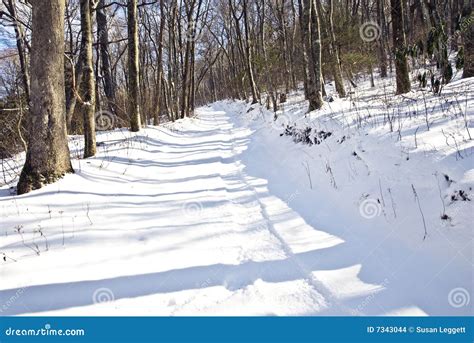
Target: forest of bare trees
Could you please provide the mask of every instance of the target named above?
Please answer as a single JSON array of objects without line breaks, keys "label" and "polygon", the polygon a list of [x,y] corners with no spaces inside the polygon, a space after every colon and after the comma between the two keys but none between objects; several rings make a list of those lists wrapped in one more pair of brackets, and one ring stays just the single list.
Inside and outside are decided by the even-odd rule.
[{"label": "forest of bare trees", "polygon": [[72,171],[67,143],[67,134],[85,135],[84,159],[96,154],[95,131],[124,127],[136,132],[145,125],[154,125],[191,116],[197,106],[227,98],[247,100],[252,103],[261,103],[276,111],[280,103],[284,103],[289,92],[302,88],[309,103],[308,111],[318,110],[329,99],[324,86],[333,81],[339,97],[345,97],[357,84],[356,75],[360,73],[378,74],[383,78],[393,77],[396,82],[396,94],[408,93],[412,87],[426,87],[438,94],[453,76],[453,69],[463,69],[463,77],[474,77],[474,49],[472,0],[166,0],[159,1],[143,0],[116,1],[100,0],[2,0],[0,11],[2,34],[8,42],[1,55],[3,96],[0,106],[0,154],[4,157],[27,149],[27,156],[18,187],[18,193],[29,192]]}]

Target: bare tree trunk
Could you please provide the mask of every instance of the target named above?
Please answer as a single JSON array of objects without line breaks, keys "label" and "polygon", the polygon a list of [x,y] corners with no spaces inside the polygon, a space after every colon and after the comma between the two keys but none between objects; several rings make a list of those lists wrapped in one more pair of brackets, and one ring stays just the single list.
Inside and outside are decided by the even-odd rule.
[{"label": "bare tree trunk", "polygon": [[[474,24],[470,22],[470,24],[466,29],[463,35],[464,45],[464,61],[463,78],[474,77]],[[466,15],[467,20],[473,16],[472,7],[472,3],[468,5],[464,11]]]},{"label": "bare tree trunk", "polygon": [[194,115],[195,104],[196,90],[195,68],[195,43],[193,40],[191,50],[191,68],[190,66],[191,71],[190,78],[191,76],[190,85],[189,106],[189,110],[191,113],[191,115]]},{"label": "bare tree trunk", "polygon": [[303,6],[302,0],[298,0],[298,9],[299,21],[301,36],[302,53],[302,57],[303,67],[302,65],[303,74],[304,90],[305,98],[308,99],[308,76],[309,72],[307,48],[308,32],[307,25],[307,20],[309,20],[304,11]]},{"label": "bare tree trunk", "polygon": [[160,105],[160,100],[162,92],[163,67],[163,46],[164,40],[165,18],[164,5],[164,1],[160,1],[160,24],[158,40],[158,57],[157,55],[158,62],[157,81],[156,79],[157,84],[155,92],[155,101],[154,118],[154,122],[153,120],[154,125],[159,125]]},{"label": "bare tree trunk", "polygon": [[253,69],[253,58],[252,53],[250,36],[249,29],[248,17],[247,0],[243,0],[243,14],[245,33],[245,47],[246,55],[245,53],[247,67],[247,71],[251,88],[252,96],[252,104],[258,103],[258,94],[254,76]]},{"label": "bare tree trunk", "polygon": [[13,25],[15,33],[17,47],[20,65],[21,76],[27,103],[29,103],[30,97],[30,86],[28,66],[25,47],[24,40],[25,39],[23,29],[17,17],[16,6],[15,0],[8,0],[8,5],[4,2],[13,20]]},{"label": "bare tree trunk", "polygon": [[373,70],[372,63],[369,62],[368,69],[370,78],[371,88],[374,88],[375,86]]},{"label": "bare tree trunk", "polygon": [[[335,34],[334,30],[333,17],[333,0],[328,0],[329,9],[328,18],[328,27],[330,42],[330,49],[331,63],[333,75],[335,83],[335,87],[340,97],[345,97],[346,94],[343,81],[342,72],[339,54],[339,51],[337,47],[337,43]],[[319,4],[320,0],[317,0]],[[323,15],[321,12],[321,16]]]},{"label": "bare tree trunk", "polygon": [[285,95],[283,98],[284,102],[286,102],[286,96],[289,92],[289,85],[291,81],[290,60],[289,54],[292,52],[288,49],[287,26],[287,21],[285,11],[285,0],[280,0],[280,1],[276,1],[276,8],[278,15],[281,34],[280,41],[280,47],[284,64],[284,75]]},{"label": "bare tree trunk", "polygon": [[401,0],[391,0],[391,12],[393,32],[393,44],[395,56],[396,82],[396,94],[401,94],[409,92],[411,89],[407,59],[405,53],[406,43],[404,29],[404,23],[403,6]]},{"label": "bare tree trunk", "polygon": [[292,85],[292,87],[295,91],[297,88],[296,72],[295,70],[297,69],[294,60],[296,48],[297,39],[296,38],[298,24],[297,26],[297,11],[295,6],[295,2],[294,0],[290,0],[292,16],[293,20],[293,25],[291,35],[291,46],[289,54],[290,58],[290,62]]},{"label": "bare tree trunk", "polygon": [[176,45],[177,40],[176,35],[179,31],[177,27],[178,15],[177,0],[172,0],[170,4],[168,26],[168,42],[169,46],[168,59],[168,83],[167,87],[169,100],[168,102],[170,110],[169,114],[172,121],[173,121],[179,118],[179,98],[177,90],[178,85],[177,85],[179,73],[177,52],[178,48]]},{"label": "bare tree trunk", "polygon": [[77,89],[77,85],[81,85],[83,76],[82,69],[81,56],[79,56],[78,62],[74,67],[74,62],[70,59],[70,63],[74,70],[71,75],[74,79],[74,85],[71,86],[70,89],[66,89],[66,113],[67,127],[70,131],[72,128],[72,121],[75,111],[77,103],[77,95],[76,97]]},{"label": "bare tree trunk", "polygon": [[213,66],[211,66],[210,69],[210,84],[211,90],[212,102],[216,102],[217,100],[217,96],[215,80],[213,69]]},{"label": "bare tree trunk", "polygon": [[323,96],[324,88],[322,72],[322,54],[321,47],[320,24],[320,20],[318,11],[316,5],[315,0],[311,0],[310,17],[310,35],[311,39],[310,43],[312,54],[312,61],[313,65],[312,68],[314,71],[314,83],[315,87],[314,108],[312,109],[318,109],[322,107],[323,103],[322,94]]},{"label": "bare tree trunk", "polygon": [[81,98],[82,100],[81,105],[83,112],[84,138],[85,139],[84,152],[84,158],[93,157],[96,153],[95,119],[95,81],[93,63],[93,48],[91,8],[91,0],[81,0],[80,4],[81,8],[81,24],[83,53],[81,54],[82,62],[82,70],[84,74],[83,79],[83,83],[80,88],[82,94]]},{"label": "bare tree trunk", "polygon": [[376,0],[377,22],[379,26],[380,30],[380,36],[377,42],[377,46],[378,50],[379,60],[380,76],[383,78],[387,77],[387,56],[385,48],[386,40],[385,20],[384,5],[384,0]]},{"label": "bare tree trunk", "polygon": [[314,0],[303,0],[303,34],[305,38],[305,48],[308,58],[308,94],[309,106],[308,111],[310,112],[321,108],[323,104],[322,94],[321,73],[321,47],[319,27],[319,21],[318,14]]},{"label": "bare tree trunk", "polygon": [[65,2],[61,0],[38,0],[33,4],[32,27],[31,81],[31,102],[29,118],[29,143],[25,162],[17,188],[18,194],[23,194],[39,188],[46,184],[54,182],[66,174],[74,172],[71,165],[67,138],[65,116],[64,71],[64,20]]},{"label": "bare tree trunk", "polygon": [[139,103],[139,87],[140,83],[139,68],[139,47],[138,24],[137,17],[138,9],[137,0],[128,0],[127,8],[128,16],[128,75],[129,79],[128,86],[128,93],[129,109],[131,132],[139,132],[141,125],[141,121]]},{"label": "bare tree trunk", "polygon": [[[184,61],[183,70],[183,82],[181,98],[181,118],[184,118],[189,115],[189,96],[191,65],[191,39],[186,38],[186,45]],[[192,19],[192,12],[188,13],[187,20],[188,30],[194,31],[195,29],[194,25],[196,25]]]},{"label": "bare tree trunk", "polygon": [[103,7],[105,4],[105,0],[100,0],[98,5],[97,14],[97,23],[98,37],[100,49],[101,71],[102,76],[104,81],[104,92],[107,99],[107,106],[108,110],[114,114],[116,114],[115,100],[116,86],[112,75],[111,68],[109,48],[109,40],[108,29],[107,16]]}]

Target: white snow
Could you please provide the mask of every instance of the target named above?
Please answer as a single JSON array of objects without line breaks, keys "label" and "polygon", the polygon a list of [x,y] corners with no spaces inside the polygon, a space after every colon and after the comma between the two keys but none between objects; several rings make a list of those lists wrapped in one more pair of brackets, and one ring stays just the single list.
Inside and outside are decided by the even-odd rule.
[{"label": "white snow", "polygon": [[[300,93],[292,94],[274,122],[272,113],[259,106],[236,101],[222,101],[197,110],[197,117],[158,127],[148,127],[136,135],[123,130],[98,133],[99,152],[96,158],[72,160],[77,173],[24,196],[11,196],[8,184],[0,188],[0,315],[472,315],[473,277],[472,201],[459,200],[456,192],[461,191],[474,201],[473,141],[468,136],[474,112],[474,80],[468,79],[448,84],[439,98],[419,89],[403,97],[390,94],[391,86],[378,79],[374,90],[365,82],[347,99],[327,103],[323,109],[305,116],[306,103]],[[332,132],[332,136],[313,146],[294,143],[290,136],[281,136],[285,124]],[[23,156],[2,164],[7,183],[14,181]],[[72,156],[80,156],[82,139],[71,136]],[[444,205],[449,219],[441,220]],[[427,233],[424,240],[423,212]],[[452,290],[462,290],[455,299]]]}]

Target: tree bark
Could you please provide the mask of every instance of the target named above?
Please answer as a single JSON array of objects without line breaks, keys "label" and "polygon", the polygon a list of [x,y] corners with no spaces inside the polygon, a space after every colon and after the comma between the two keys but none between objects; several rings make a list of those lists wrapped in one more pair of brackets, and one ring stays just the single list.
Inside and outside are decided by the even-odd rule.
[{"label": "tree bark", "polygon": [[[342,74],[341,64],[340,62],[339,51],[337,47],[337,43],[335,34],[334,30],[333,17],[333,0],[328,0],[329,11],[328,12],[328,18],[327,23],[330,41],[329,47],[330,47],[331,64],[333,77],[334,77],[335,85],[336,90],[341,98],[346,96],[346,92],[344,86]],[[320,0],[317,0],[318,4]]]},{"label": "tree bark", "polygon": [[308,111],[310,112],[321,108],[323,104],[322,94],[321,73],[321,46],[318,14],[314,0],[303,0],[303,29],[302,33],[305,39],[305,48],[308,60],[308,64],[307,95],[309,103]]},{"label": "tree bark", "polygon": [[96,153],[95,119],[95,81],[93,63],[93,40],[92,35],[91,0],[81,0],[80,5],[81,19],[82,41],[83,52],[81,55],[82,61],[83,83],[80,88],[82,94],[81,97],[82,100],[81,105],[83,113],[83,124],[85,145],[84,146],[84,158],[93,157]]},{"label": "tree bark", "polygon": [[133,132],[139,132],[141,124],[139,100],[139,87],[140,83],[139,70],[139,47],[138,24],[137,18],[138,8],[137,0],[128,0],[127,13],[128,11],[128,75],[129,79],[128,86],[128,92],[129,110],[131,130]]},{"label": "tree bark", "polygon": [[[289,87],[291,80],[291,65],[289,61],[291,52],[288,48],[287,27],[286,15],[285,10],[285,0],[276,1],[276,9],[279,21],[281,35],[279,40],[280,42],[280,47],[283,60],[284,72],[284,76],[285,94],[289,93]],[[286,97],[284,97],[285,101],[286,103]]]},{"label": "tree bark", "polygon": [[160,1],[160,26],[158,36],[158,51],[157,55],[158,63],[157,79],[156,82],[157,84],[155,94],[154,124],[155,125],[159,125],[160,106],[160,102],[162,91],[163,67],[163,55],[164,33],[166,16],[165,15],[164,1]]},{"label": "tree bark", "polygon": [[59,0],[36,0],[32,7],[32,41],[31,64],[31,103],[28,121],[29,141],[25,164],[21,173],[17,189],[18,194],[23,194],[39,188],[46,184],[56,181],[67,173],[72,173],[73,169],[71,164],[67,138],[65,116],[64,71],[64,21],[65,1]]},{"label": "tree bark", "polygon": [[404,9],[401,0],[391,0],[391,11],[393,35],[393,44],[395,56],[396,82],[396,94],[401,94],[409,92],[411,89],[407,59],[405,54],[406,42],[404,30],[404,17],[403,13]]},{"label": "tree bark", "polygon": [[111,68],[109,48],[109,38],[108,29],[107,16],[103,7],[105,4],[105,0],[100,0],[98,6],[96,13],[97,13],[97,24],[99,47],[100,51],[101,69],[101,73],[103,78],[104,84],[104,91],[107,101],[107,108],[111,113],[116,114],[115,99],[116,89],[116,85],[112,75]]},{"label": "tree bark", "polygon": [[[183,70],[183,83],[181,97],[181,120],[189,115],[189,96],[191,65],[191,51],[192,37],[186,37],[186,45],[184,61]],[[192,19],[192,13],[190,9],[187,15],[187,23],[188,27],[187,30],[193,32],[196,30],[194,21]]]},{"label": "tree bark", "polygon": [[258,94],[254,76],[253,69],[253,58],[252,53],[250,36],[249,29],[248,17],[247,0],[243,0],[243,14],[245,33],[245,47],[246,55],[245,53],[247,68],[247,72],[251,88],[252,96],[252,104],[258,103]]},{"label": "tree bark", "polygon": [[[464,65],[462,78],[474,77],[474,24],[471,22],[465,30],[463,34],[464,48]],[[473,17],[472,7],[471,3],[464,11],[466,15],[467,20]]]},{"label": "tree bark", "polygon": [[300,18],[299,21],[302,50],[302,58],[303,66],[302,64],[304,90],[305,98],[308,99],[308,76],[309,72],[307,48],[306,46],[308,37],[307,22],[308,18],[304,12],[302,0],[298,0],[298,14]]},{"label": "tree bark", "polygon": [[385,48],[386,38],[385,21],[384,4],[384,0],[376,0],[377,22],[379,26],[380,30],[380,36],[377,42],[379,60],[380,76],[383,78],[387,77],[387,56]]}]

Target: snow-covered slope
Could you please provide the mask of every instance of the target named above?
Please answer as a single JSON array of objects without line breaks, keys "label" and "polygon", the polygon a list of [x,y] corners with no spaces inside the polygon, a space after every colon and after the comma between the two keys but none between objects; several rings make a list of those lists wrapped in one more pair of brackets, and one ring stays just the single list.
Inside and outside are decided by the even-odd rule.
[{"label": "snow-covered slope", "polygon": [[[474,105],[474,79],[450,83],[439,98],[420,91],[397,98],[382,87],[371,90],[364,83],[350,98],[327,103],[324,109],[305,116],[306,105],[300,94],[293,94],[277,118],[260,106],[226,100],[198,109],[197,117],[161,127],[149,127],[137,135],[122,131],[100,133],[98,157],[73,161],[76,173],[29,195],[11,196],[7,185],[0,189],[0,255],[0,315],[30,314],[81,315],[472,315],[473,248],[472,205],[474,178],[472,143],[468,136]],[[293,143],[293,133],[311,126],[310,139],[320,144]],[[77,157],[81,142],[77,137],[71,140],[73,155]],[[13,168],[12,160],[4,168]]]}]

